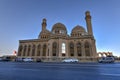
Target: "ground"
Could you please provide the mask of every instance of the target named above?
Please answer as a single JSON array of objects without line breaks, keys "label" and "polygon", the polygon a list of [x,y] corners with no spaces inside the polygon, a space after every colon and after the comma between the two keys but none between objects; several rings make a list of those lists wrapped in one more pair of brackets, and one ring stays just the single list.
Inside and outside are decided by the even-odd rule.
[{"label": "ground", "polygon": [[100,64],[102,63],[35,63],[31,62],[33,63],[17,62],[0,62],[0,80],[120,80],[120,71],[119,66],[120,68],[120,63]]}]

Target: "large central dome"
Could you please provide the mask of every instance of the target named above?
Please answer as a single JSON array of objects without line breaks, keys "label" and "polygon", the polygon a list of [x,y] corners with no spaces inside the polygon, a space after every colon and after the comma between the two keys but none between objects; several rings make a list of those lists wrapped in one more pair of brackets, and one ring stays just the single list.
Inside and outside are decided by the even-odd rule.
[{"label": "large central dome", "polygon": [[60,23],[57,23],[53,25],[52,29],[52,33],[55,34],[67,34],[67,30],[64,24]]}]

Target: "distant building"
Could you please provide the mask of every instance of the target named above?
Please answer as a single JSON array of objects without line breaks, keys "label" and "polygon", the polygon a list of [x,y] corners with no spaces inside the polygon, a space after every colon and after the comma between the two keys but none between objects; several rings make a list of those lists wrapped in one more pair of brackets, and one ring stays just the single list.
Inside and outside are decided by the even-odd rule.
[{"label": "distant building", "polygon": [[96,49],[95,39],[93,33],[92,29],[91,16],[89,11],[86,11],[85,16],[86,23],[87,27],[87,32],[84,27],[78,25],[73,28],[70,35],[67,34],[67,29],[65,25],[61,23],[58,23],[54,24],[51,30],[52,31],[50,31],[46,29],[47,25],[47,20],[45,19],[43,19],[42,24],[42,30],[39,35],[38,38],[39,39],[24,40],[20,40],[19,43],[19,47],[17,56],[20,58],[22,58],[31,57],[35,59],[35,60],[39,58],[43,61],[61,61],[62,59],[69,58],[76,58],[80,60],[81,61],[94,61],[97,56]]},{"label": "distant building", "polygon": [[16,57],[15,55],[4,55],[0,58],[4,61],[15,61]]},{"label": "distant building", "polygon": [[113,56],[113,53],[111,52],[99,52],[97,53],[98,57],[104,57],[109,56]]}]

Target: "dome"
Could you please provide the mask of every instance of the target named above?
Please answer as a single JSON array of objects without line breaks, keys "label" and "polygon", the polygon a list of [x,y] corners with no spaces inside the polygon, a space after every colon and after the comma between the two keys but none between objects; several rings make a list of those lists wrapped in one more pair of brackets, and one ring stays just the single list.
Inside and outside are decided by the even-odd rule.
[{"label": "dome", "polygon": [[85,29],[81,26],[78,25],[76,26],[72,29],[72,33],[74,33],[85,32]]},{"label": "dome", "polygon": [[38,37],[39,39],[42,38],[48,38],[50,36],[51,32],[50,31],[46,29],[46,30],[41,31]]},{"label": "dome", "polygon": [[46,30],[41,31],[40,34],[40,35],[45,34],[50,34],[50,31],[46,29]]},{"label": "dome", "polygon": [[67,30],[64,24],[60,23],[57,23],[53,25],[52,29],[52,33],[55,34],[67,34]]},{"label": "dome", "polygon": [[86,33],[85,29],[81,26],[78,25],[76,26],[72,29],[71,36],[73,36],[76,37],[74,36],[78,37],[82,35],[86,34]]}]

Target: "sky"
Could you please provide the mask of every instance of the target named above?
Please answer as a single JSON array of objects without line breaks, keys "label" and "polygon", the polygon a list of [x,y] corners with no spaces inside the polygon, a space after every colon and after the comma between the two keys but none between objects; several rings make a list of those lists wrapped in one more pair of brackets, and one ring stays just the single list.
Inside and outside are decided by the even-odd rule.
[{"label": "sky", "polygon": [[41,23],[43,18],[46,18],[47,20],[47,29],[51,31],[52,27],[55,23],[59,22],[63,23],[66,27],[69,35],[70,35],[72,29],[77,25],[83,26],[86,30],[85,12],[89,10],[92,17],[92,24],[94,36],[96,40],[96,44],[97,52],[113,52],[114,55],[119,56],[120,56],[120,30],[120,4],[119,6],[120,0],[0,0],[0,55],[13,54],[13,51],[16,50],[17,52],[19,44],[19,40],[33,39],[37,39],[39,34],[41,30]]}]

